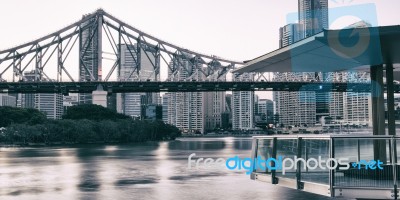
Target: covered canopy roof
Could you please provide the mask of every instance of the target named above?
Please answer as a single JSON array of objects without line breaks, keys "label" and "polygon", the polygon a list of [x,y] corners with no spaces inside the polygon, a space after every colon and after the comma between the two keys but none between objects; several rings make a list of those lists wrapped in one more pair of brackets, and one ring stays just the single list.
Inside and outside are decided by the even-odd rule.
[{"label": "covered canopy roof", "polygon": [[372,27],[366,28],[356,28],[337,30],[326,30],[314,36],[304,39],[293,44],[261,56],[250,61],[246,61],[244,66],[233,71],[234,73],[257,72],[329,72],[355,70],[369,70],[369,66],[391,63],[400,63],[400,26],[395,26]]}]

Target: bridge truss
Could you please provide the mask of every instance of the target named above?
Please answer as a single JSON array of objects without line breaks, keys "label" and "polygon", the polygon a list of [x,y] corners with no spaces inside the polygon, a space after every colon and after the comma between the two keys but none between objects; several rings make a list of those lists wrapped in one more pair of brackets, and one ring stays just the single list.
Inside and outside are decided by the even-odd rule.
[{"label": "bridge truss", "polygon": [[[158,82],[161,63],[168,66],[169,77],[179,74],[181,70],[189,74],[188,79],[196,73],[201,73],[206,79],[211,76],[217,79],[224,77],[229,70],[244,63],[213,56],[207,55],[174,45],[143,32],[125,23],[104,11],[100,9],[93,13],[86,15],[80,20],[60,30],[39,39],[5,50],[0,51],[0,80],[9,82],[28,81],[69,82],[100,81],[110,81],[113,74],[117,74],[116,80],[120,81],[133,80],[143,80],[150,79]],[[124,55],[133,59],[132,66],[124,76],[119,76],[120,71],[124,64]],[[141,62],[149,62],[153,68],[151,74],[147,74],[141,71]],[[113,64],[109,66],[103,66],[103,60],[112,60]],[[23,75],[28,72],[32,75],[30,79]],[[107,46],[111,53],[104,50],[104,46]],[[75,66],[79,62],[79,67]]]},{"label": "bridge truss", "polygon": [[[94,83],[101,84],[110,91],[120,91],[115,87],[140,85],[150,89],[128,89],[132,91],[199,91],[246,90],[292,91],[303,90],[324,91],[319,87],[330,88],[334,91],[347,92],[345,91],[364,92],[370,82],[368,73],[361,74],[357,72],[338,76],[340,72],[324,73],[307,72],[295,73],[255,73],[250,83],[238,83],[232,82],[224,84],[221,83],[219,88],[213,83],[207,82],[225,82],[227,73],[233,68],[242,66],[244,63],[201,53],[177,46],[146,33],[120,20],[101,9],[93,13],[85,15],[78,21],[60,30],[38,39],[9,49],[0,51],[0,92],[56,92],[89,92]],[[160,81],[160,69],[162,65],[168,67],[168,77],[166,81],[172,83],[167,86]],[[342,88],[350,83],[363,85],[358,89],[352,87]],[[130,84],[126,82],[137,82]],[[233,76],[241,76],[237,74]]]}]

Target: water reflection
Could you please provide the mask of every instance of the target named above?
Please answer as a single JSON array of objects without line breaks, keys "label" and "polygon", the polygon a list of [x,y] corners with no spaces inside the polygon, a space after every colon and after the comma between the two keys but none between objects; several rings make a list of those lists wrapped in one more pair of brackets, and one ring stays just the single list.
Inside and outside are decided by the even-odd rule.
[{"label": "water reflection", "polygon": [[217,150],[224,149],[225,147],[225,142],[221,140],[211,141],[213,140],[206,140],[194,141],[186,139],[185,139],[181,141],[170,142],[168,146],[169,149],[172,150],[200,150],[198,149],[205,150]]},{"label": "water reflection", "polygon": [[186,138],[168,142],[151,142],[136,144],[114,145],[90,145],[55,147],[31,148],[0,148],[0,199],[118,199],[225,199],[282,199],[329,199],[321,196],[302,193],[298,191],[287,189],[252,181],[244,173],[231,171],[222,168],[213,170],[207,169],[192,170],[187,168],[187,158],[192,153],[196,153],[197,157],[225,158],[237,155],[243,157],[250,155],[251,145],[251,138]]}]

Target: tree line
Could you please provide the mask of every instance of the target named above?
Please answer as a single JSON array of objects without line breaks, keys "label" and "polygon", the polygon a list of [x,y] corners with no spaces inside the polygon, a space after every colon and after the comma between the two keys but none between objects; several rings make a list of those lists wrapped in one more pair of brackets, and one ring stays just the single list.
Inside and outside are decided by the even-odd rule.
[{"label": "tree line", "polygon": [[25,144],[36,143],[55,144],[60,143],[64,144],[83,143],[124,143],[163,140],[169,140],[181,136],[179,129],[174,126],[157,121],[134,120],[127,116],[118,113],[98,105],[79,105],[69,108],[61,120],[54,120],[46,119],[46,115],[35,109],[29,109],[5,107],[0,107],[0,127],[5,127],[0,132],[0,143],[9,144]]}]

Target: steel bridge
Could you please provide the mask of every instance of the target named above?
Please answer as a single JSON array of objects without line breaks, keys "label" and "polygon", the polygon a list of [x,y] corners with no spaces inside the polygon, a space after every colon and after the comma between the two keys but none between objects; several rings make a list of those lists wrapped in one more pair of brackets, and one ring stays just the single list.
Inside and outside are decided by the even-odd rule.
[{"label": "steel bridge", "polygon": [[[367,93],[371,92],[371,85],[366,83],[328,83],[292,82],[225,82],[221,81],[211,82],[144,82],[99,82],[20,82],[0,83],[0,93],[61,93],[65,94],[72,93],[91,93],[96,90],[99,86],[110,93],[143,92],[200,92],[223,91],[303,91],[326,92],[356,92]],[[396,93],[400,93],[400,85],[396,85],[395,90]]]},{"label": "steel bridge", "polygon": [[[146,57],[153,68],[154,73],[148,76],[159,77],[161,63],[167,65],[171,76],[183,70],[190,75],[194,75],[192,68],[196,68],[197,73],[201,73],[206,77],[216,74],[216,80],[222,77],[236,65],[240,65],[244,63],[226,59],[211,55],[207,55],[174,45],[168,42],[159,39],[127,24],[100,9],[93,13],[86,15],[80,20],[60,30],[38,39],[9,49],[0,51],[0,80],[11,82],[26,81],[24,73],[28,71],[34,73],[34,81],[51,81],[56,82],[109,81],[113,74],[118,74],[123,64],[121,55],[124,53],[121,47],[125,45],[133,61],[129,76],[125,76],[124,80],[137,79],[145,80],[149,78],[144,76],[140,69],[141,63]],[[109,59],[114,63],[110,66],[103,65],[103,61]],[[79,68],[79,78],[75,77],[73,72]],[[79,59],[79,66],[76,66],[77,62]],[[113,52],[105,52],[106,49]],[[184,59],[188,64],[183,63]]]},{"label": "steel bridge", "polygon": [[[0,93],[86,93],[94,91],[100,84],[107,91],[116,93],[131,92],[184,92],[217,91],[306,91],[327,92],[331,91],[342,92],[370,92],[371,85],[369,80],[365,79],[369,74],[347,73],[343,80],[333,80],[334,72],[327,76],[317,72],[302,72],[301,80],[297,76],[274,79],[270,73],[252,73],[253,80],[245,82],[226,82],[226,74],[246,63],[222,58],[217,56],[200,53],[178,46],[157,38],[125,23],[101,9],[93,13],[85,15],[78,21],[60,30],[38,39],[6,50],[0,50]],[[165,82],[160,79],[160,70],[162,66],[166,66],[168,73],[168,78]],[[129,57],[129,68],[126,68],[126,57]],[[152,69],[144,69],[145,64]],[[400,91],[397,85],[395,92]],[[146,70],[152,72],[147,74]]]}]

